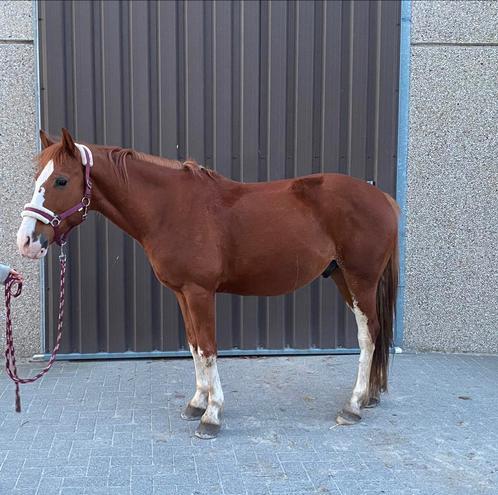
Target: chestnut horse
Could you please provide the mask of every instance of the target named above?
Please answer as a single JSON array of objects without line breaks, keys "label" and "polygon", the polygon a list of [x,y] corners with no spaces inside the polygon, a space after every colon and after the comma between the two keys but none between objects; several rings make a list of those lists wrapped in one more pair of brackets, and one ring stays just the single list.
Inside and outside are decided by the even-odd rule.
[{"label": "chestnut horse", "polygon": [[[397,230],[399,210],[395,201],[376,187],[356,178],[338,174],[319,174],[264,183],[242,183],[230,180],[191,161],[182,163],[125,149],[75,143],[67,130],[63,129],[61,142],[56,142],[41,130],[42,150],[33,200],[25,209],[17,240],[21,255],[34,259],[44,256],[52,242],[57,241],[85,218],[87,207],[101,213],[142,245],[157,278],[176,294],[184,319],[187,337],[195,365],[196,391],[181,416],[187,420],[201,420],[195,435],[201,438],[212,438],[219,432],[224,398],[217,370],[215,328],[215,293],[220,292],[248,295],[270,296],[289,293],[309,283],[320,275],[331,276],[356,318],[360,351],[358,374],[351,397],[335,419],[340,424],[351,424],[360,421],[362,408],[378,405],[380,392],[386,390],[388,361],[391,344],[398,274]],[[87,193],[90,185],[88,170],[93,183],[91,203]]]}]

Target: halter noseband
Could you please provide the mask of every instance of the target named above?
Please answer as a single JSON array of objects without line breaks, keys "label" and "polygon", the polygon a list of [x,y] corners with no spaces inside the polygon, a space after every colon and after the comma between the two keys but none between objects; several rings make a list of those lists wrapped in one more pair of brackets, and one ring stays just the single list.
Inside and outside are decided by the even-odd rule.
[{"label": "halter noseband", "polygon": [[50,224],[54,231],[54,240],[58,245],[62,245],[66,243],[66,238],[73,227],[63,234],[60,229],[60,224],[66,219],[77,212],[83,211],[82,222],[86,219],[89,206],[91,202],[92,188],[92,183],[90,177],[90,171],[93,164],[93,157],[90,150],[87,146],[80,144],[74,143],[80,152],[82,163],[85,168],[85,189],[84,194],[80,202],[71,208],[58,215],[47,208],[30,203],[26,204],[21,214],[22,217],[31,217],[46,224]]}]

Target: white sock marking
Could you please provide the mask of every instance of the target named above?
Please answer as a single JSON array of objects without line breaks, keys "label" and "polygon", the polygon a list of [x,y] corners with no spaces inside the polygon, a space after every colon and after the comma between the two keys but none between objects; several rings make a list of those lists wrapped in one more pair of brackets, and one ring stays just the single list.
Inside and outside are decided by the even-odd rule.
[{"label": "white sock marking", "polygon": [[196,379],[196,391],[193,397],[190,401],[190,405],[197,408],[205,409],[207,408],[209,392],[209,383],[206,376],[205,372],[205,368],[202,363],[199,355],[192,345],[189,344],[190,350],[193,357],[195,367]]},{"label": "white sock marking", "polygon": [[224,396],[221,385],[217,368],[217,358],[215,355],[207,357],[204,356],[202,350],[199,349],[198,353],[201,366],[204,370],[205,377],[207,381],[209,389],[208,405],[206,410],[201,419],[202,423],[206,423],[219,425],[221,422],[221,415],[223,408],[224,400]]},{"label": "white sock marking", "polygon": [[370,373],[373,355],[375,347],[368,328],[368,321],[366,315],[362,312],[358,306],[357,301],[353,301],[353,308],[358,328],[358,340],[360,349],[359,365],[357,379],[353,391],[350,403],[352,411],[359,414],[364,401],[367,400],[369,385]]}]

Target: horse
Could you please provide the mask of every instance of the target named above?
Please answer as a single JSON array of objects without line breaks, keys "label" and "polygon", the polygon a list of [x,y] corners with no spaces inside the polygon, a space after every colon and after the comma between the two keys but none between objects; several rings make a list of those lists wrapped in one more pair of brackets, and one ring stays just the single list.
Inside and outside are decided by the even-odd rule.
[{"label": "horse", "polygon": [[224,397],[217,368],[217,349],[215,333],[215,294],[221,292],[243,295],[271,296],[291,293],[322,275],[333,280],[356,319],[360,352],[357,378],[350,398],[336,416],[337,424],[350,425],[361,421],[362,408],[378,406],[381,392],[387,391],[388,362],[392,343],[398,273],[398,229],[399,209],[394,199],[373,185],[348,175],[325,173],[259,183],[244,183],[231,180],[190,160],[183,162],[162,158],[123,148],[77,143],[65,128],[60,141],[40,130],[42,150],[38,158],[35,189],[31,203],[26,206],[17,236],[18,249],[24,257],[39,259],[45,256],[52,243],[64,243],[68,232],[85,220],[88,209],[99,212],[141,244],[158,280],[175,293],[184,319],[187,338],[195,366],[196,390],[181,415],[184,420],[200,420],[195,435],[204,439],[217,437],[221,426]]}]

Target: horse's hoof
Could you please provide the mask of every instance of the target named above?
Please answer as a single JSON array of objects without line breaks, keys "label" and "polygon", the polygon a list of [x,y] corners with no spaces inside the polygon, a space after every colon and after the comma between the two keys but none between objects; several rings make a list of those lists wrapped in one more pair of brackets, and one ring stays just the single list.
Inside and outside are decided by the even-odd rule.
[{"label": "horse's hoof", "polygon": [[181,418],[185,420],[190,421],[198,420],[201,418],[205,411],[205,409],[195,407],[188,404],[185,409],[181,414]]},{"label": "horse's hoof", "polygon": [[377,407],[380,403],[380,398],[376,397],[370,397],[368,401],[364,407],[367,408],[373,408]]},{"label": "horse's hoof", "polygon": [[336,423],[340,425],[352,425],[357,423],[361,421],[361,416],[351,411],[343,409],[338,414],[336,418]]},{"label": "horse's hoof", "polygon": [[217,437],[221,427],[221,425],[200,422],[199,426],[195,432],[195,436],[201,439],[212,439]]}]

